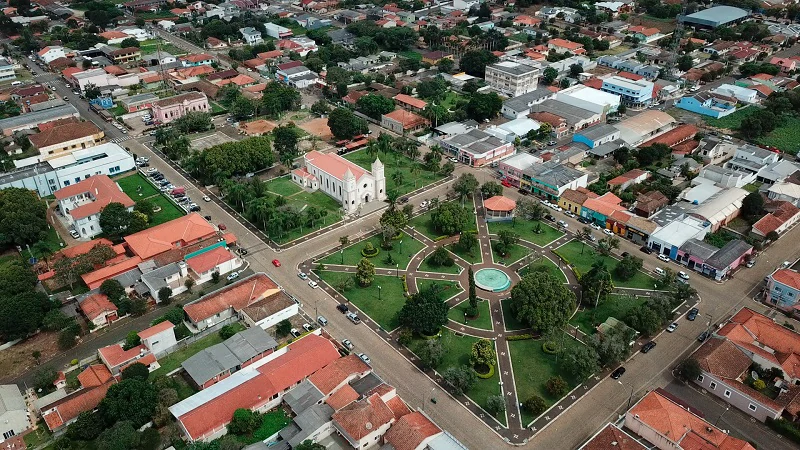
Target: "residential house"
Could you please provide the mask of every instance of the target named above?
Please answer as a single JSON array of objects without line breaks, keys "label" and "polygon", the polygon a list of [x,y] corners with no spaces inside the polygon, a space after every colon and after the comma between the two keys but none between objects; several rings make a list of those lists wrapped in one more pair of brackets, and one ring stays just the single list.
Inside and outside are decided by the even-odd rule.
[{"label": "residential house", "polygon": [[138,332],[138,335],[143,345],[153,354],[158,357],[164,354],[173,347],[178,344],[174,332],[174,326],[170,321],[165,321]]},{"label": "residential house", "polygon": [[548,40],[547,45],[548,50],[554,51],[554,52],[559,54],[566,53],[577,54],[581,54],[585,53],[585,51],[582,44],[559,38]]},{"label": "residential house", "polygon": [[280,50],[294,52],[303,57],[312,52],[316,52],[318,48],[315,41],[306,37],[303,36],[299,37],[295,37],[287,39],[282,39],[276,42],[276,48]]},{"label": "residential house", "polygon": [[[762,240],[766,240],[768,234],[774,232],[780,235],[793,228],[800,218],[800,209],[792,202],[780,200],[776,200],[768,204],[767,208],[769,212],[763,217],[753,224],[751,231],[752,235]],[[798,185],[792,185],[793,187]]]},{"label": "residential house", "polygon": [[633,185],[641,183],[650,177],[650,172],[639,169],[633,169],[608,181],[607,185],[609,189],[613,190],[618,189],[619,191],[623,191]]},{"label": "residential house", "polygon": [[182,67],[194,67],[201,66],[205,65],[210,66],[215,62],[215,58],[208,54],[202,53],[200,54],[192,54],[184,56],[180,58],[180,62]]},{"label": "residential house", "polygon": [[724,97],[733,98],[743,103],[755,103],[758,99],[758,93],[756,90],[750,89],[735,85],[727,84],[723,84],[709,91],[712,93],[720,95]]},{"label": "residential house", "polygon": [[16,74],[14,69],[14,65],[6,58],[0,57],[0,81],[12,80],[16,79]]},{"label": "residential house", "polygon": [[260,31],[252,27],[247,27],[239,29],[239,31],[247,45],[253,46],[263,42],[263,38]]},{"label": "residential house", "polygon": [[647,192],[641,193],[637,196],[634,206],[634,212],[641,217],[647,218],[651,217],[663,208],[669,204],[669,199],[659,191],[651,191]]},{"label": "residential house", "polygon": [[585,128],[577,132],[573,136],[573,141],[587,145],[589,149],[593,149],[602,145],[608,143],[618,140],[620,136],[620,131],[615,127],[609,124],[600,124],[591,127]]},{"label": "residential house", "polygon": [[[28,415],[28,408],[24,398],[21,393],[19,387],[15,384],[10,384],[6,385],[0,385],[0,431],[2,431],[2,439],[0,439],[0,445],[5,449],[9,449],[18,448],[12,444],[15,436],[19,436],[26,432],[31,426],[31,421]],[[24,448],[24,442],[19,448]]]},{"label": "residential house", "polygon": [[577,450],[647,450],[647,448],[635,438],[618,426],[610,423],[599,431]]},{"label": "residential house", "polygon": [[47,64],[59,58],[62,58],[66,56],[64,47],[58,46],[47,46],[38,51],[37,54],[38,58]]},{"label": "residential house", "polygon": [[102,233],[99,219],[101,211],[110,203],[121,203],[127,210],[132,211],[135,202],[123,192],[119,186],[106,175],[94,175],[78,183],[59,189],[54,193],[61,212],[64,216],[69,226],[74,229],[84,238],[92,238]]},{"label": "residential house", "polygon": [[436,51],[424,52],[422,55],[422,61],[431,65],[438,65],[441,60],[445,59],[454,60],[453,54],[449,52],[438,50],[440,51]]},{"label": "residential house", "polygon": [[430,121],[427,119],[413,112],[402,109],[398,109],[386,114],[381,115],[381,126],[399,134],[404,134],[407,132],[413,132],[426,127],[430,126]]},{"label": "residential house", "polygon": [[794,183],[792,182],[782,181],[771,185],[767,191],[767,195],[770,200],[777,201],[788,201],[796,206],[800,206],[800,185]]},{"label": "residential house", "polygon": [[293,34],[292,30],[282,26],[272,23],[267,22],[264,26],[267,35],[272,37],[276,39],[284,39],[292,36]]},{"label": "residential house", "polygon": [[278,80],[290,86],[300,89],[304,89],[315,85],[319,83],[319,75],[297,61],[296,62],[283,64],[277,66],[276,77]]},{"label": "residential house", "polygon": [[[566,135],[571,130],[567,119],[559,115],[544,111],[539,112],[532,112],[527,116],[541,123],[548,123],[551,127],[551,131],[550,135],[559,139]],[[588,112],[590,111],[582,110]]]},{"label": "residential house", "polygon": [[409,110],[419,112],[423,110],[427,107],[427,102],[417,98],[415,98],[405,94],[399,94],[393,97],[397,106]]},{"label": "residential house", "polygon": [[79,307],[82,314],[95,326],[91,331],[107,326],[118,319],[118,307],[110,301],[106,295],[97,293],[98,294],[91,294],[79,300]]},{"label": "residential house", "polygon": [[675,104],[676,107],[699,114],[705,115],[714,118],[722,118],[736,111],[736,100],[731,98],[707,92],[703,92],[690,96],[681,97]]},{"label": "residential house", "polygon": [[38,412],[51,432],[61,431],[76,420],[81,413],[94,411],[105,396],[110,386],[117,382],[103,365],[98,366],[90,366],[77,376],[82,388],[68,394],[60,395],[37,404]]},{"label": "residential house", "polygon": [[141,50],[137,47],[129,47],[111,51],[109,55],[115,64],[122,64],[137,61],[141,59]]},{"label": "residential house", "polygon": [[650,27],[640,26],[633,26],[628,28],[627,33],[632,34],[635,39],[640,42],[647,43],[651,43],[657,41],[665,36],[659,29]]}]

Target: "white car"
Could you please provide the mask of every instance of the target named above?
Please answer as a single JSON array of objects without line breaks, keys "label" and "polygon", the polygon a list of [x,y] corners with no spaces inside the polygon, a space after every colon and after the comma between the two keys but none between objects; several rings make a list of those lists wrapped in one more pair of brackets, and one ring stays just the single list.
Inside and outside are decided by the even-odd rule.
[{"label": "white car", "polygon": [[424,200],[419,204],[420,208],[427,208],[429,204],[429,202],[428,200]]},{"label": "white car", "polygon": [[76,239],[79,239],[80,237],[80,235],[76,230],[72,229],[69,232],[72,237]]},{"label": "white car", "polygon": [[147,174],[151,174],[157,171],[157,169],[152,167],[145,170],[146,175]]},{"label": "white car", "polygon": [[364,362],[369,365],[371,362],[370,358],[364,353],[360,353],[359,355],[358,353],[359,358]]},{"label": "white car", "polygon": [[299,278],[303,280],[307,280],[308,279],[307,274],[303,272],[299,272],[298,275]]},{"label": "white car", "polygon": [[592,228],[596,230],[601,230],[601,227],[595,223],[591,223],[590,226]]},{"label": "white car", "polygon": [[673,322],[668,326],[666,330],[671,333],[675,331],[677,329],[678,325],[678,323],[677,322]]},{"label": "white car", "polygon": [[308,284],[311,288],[315,289],[318,288],[318,283],[316,281],[310,280],[309,280]]},{"label": "white car", "polygon": [[671,259],[667,256],[663,254],[659,254],[657,258],[662,261],[665,262],[669,262],[670,260]]},{"label": "white car", "polygon": [[208,196],[204,196],[202,197],[203,201],[208,202],[212,201],[210,200],[212,199]]},{"label": "white car", "polygon": [[355,347],[349,339],[344,339],[342,342],[343,346],[347,348],[349,350],[351,350]]},{"label": "white car", "polygon": [[137,162],[149,162],[150,158],[149,157],[141,156],[136,159]]},{"label": "white car", "polygon": [[607,229],[603,229],[602,231],[605,235],[609,236],[613,236],[614,234],[611,230]]},{"label": "white car", "polygon": [[295,328],[291,328],[290,332],[292,336],[296,338],[300,336],[302,334]]},{"label": "white car", "polygon": [[688,280],[690,279],[689,275],[682,271],[679,271],[678,273],[678,277],[684,280]]},{"label": "white car", "polygon": [[568,226],[568,224],[563,220],[559,220],[558,223],[558,225],[564,228],[567,228]]},{"label": "white car", "polygon": [[236,279],[239,277],[239,273],[237,272],[232,272],[225,278],[229,281],[231,281]]},{"label": "white car", "polygon": [[459,160],[455,157],[451,157],[449,158],[448,158],[450,162],[457,163],[458,161]]}]

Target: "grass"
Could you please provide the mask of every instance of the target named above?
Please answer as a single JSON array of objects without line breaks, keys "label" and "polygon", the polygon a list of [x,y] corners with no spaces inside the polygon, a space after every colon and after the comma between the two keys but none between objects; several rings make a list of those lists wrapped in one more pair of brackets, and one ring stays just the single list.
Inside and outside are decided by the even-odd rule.
[{"label": "grass", "polygon": [[761,187],[762,183],[758,182],[754,182],[746,185],[741,188],[750,193],[758,192],[759,188]]},{"label": "grass", "polygon": [[[370,286],[364,287],[355,286],[341,293],[365,314],[387,331],[395,329],[399,326],[398,314],[405,302],[402,279],[389,276],[375,276],[374,280]],[[335,287],[345,278],[355,276],[350,273],[323,271],[318,276],[330,285]],[[378,286],[382,287],[379,293]]]},{"label": "grass", "polygon": [[[161,51],[177,56],[183,55],[187,54],[187,51],[172,44],[165,42],[161,42]],[[146,41],[141,43],[140,48],[141,54],[144,55],[156,52],[158,49],[158,47],[154,40]]]},{"label": "grass", "polygon": [[[469,365],[470,354],[473,344],[478,341],[478,338],[467,336],[459,336],[448,330],[444,330],[440,338],[444,351],[444,356],[441,362],[436,368],[437,372],[442,373],[447,369],[451,367],[459,367],[463,365]],[[485,409],[487,397],[500,394],[499,381],[500,381],[497,369],[494,375],[488,379],[479,379],[471,389],[466,394],[473,401]],[[414,339],[409,347],[414,353],[419,354],[419,350],[425,341],[422,339]],[[501,416],[500,421],[504,422]]]},{"label": "grass", "polygon": [[770,133],[763,137],[756,139],[757,142],[764,145],[773,146],[789,154],[796,155],[800,149],[800,122],[800,118],[784,115],[782,119],[782,124]]},{"label": "grass", "polygon": [[[488,223],[488,229],[490,234],[497,234],[501,231],[510,231],[516,233],[523,240],[530,242],[539,246],[544,246],[564,235],[565,234],[548,225],[540,221],[530,221],[519,219],[512,222],[492,222]],[[540,233],[536,233],[534,230],[537,226],[539,224]]]},{"label": "grass", "polygon": [[723,129],[739,130],[741,122],[747,117],[758,111],[758,108],[754,107],[744,107],[729,115],[719,119],[703,116],[703,120],[710,126]]},{"label": "grass", "polygon": [[275,178],[266,182],[266,190],[275,194],[287,197],[303,191],[301,187],[291,180],[292,179],[288,176]]},{"label": "grass", "polygon": [[429,262],[431,258],[429,255],[420,265],[418,270],[425,272],[443,273],[452,274],[457,274],[461,271],[461,267],[454,263],[452,266],[434,266]]},{"label": "grass", "polygon": [[430,210],[422,214],[413,218],[409,221],[408,225],[432,240],[442,235],[442,234],[438,232],[431,222],[431,215],[433,211]]},{"label": "grass", "polygon": [[[404,233],[400,239],[392,241],[394,246],[392,250],[381,249],[382,235],[376,235],[366,240],[351,245],[345,248],[343,254],[334,253],[320,261],[324,264],[342,264],[342,259],[345,265],[355,266],[360,262],[363,257],[361,253],[367,242],[371,242],[376,249],[380,249],[380,253],[376,256],[368,259],[377,267],[394,269],[398,263],[400,269],[405,269],[413,256],[418,252],[424,248],[424,244],[412,238]],[[387,258],[390,253],[394,263],[387,263]]]},{"label": "grass", "polygon": [[451,244],[446,246],[447,249],[456,255],[460,257],[466,261],[473,264],[480,264],[482,261],[482,255],[479,247],[480,243],[476,245],[471,254],[462,250],[455,244]]},{"label": "grass", "polygon": [[528,34],[523,32],[521,32],[513,35],[508,38],[512,40],[523,43],[527,43],[528,41]]},{"label": "grass", "polygon": [[542,257],[519,271],[520,276],[525,276],[528,272],[541,270],[560,280],[565,283],[568,281],[566,276],[560,268],[554,262],[547,258]]},{"label": "grass", "polygon": [[177,206],[164,195],[158,195],[158,196],[148,199],[153,205],[161,207],[161,210],[153,215],[151,219],[150,226],[154,226],[162,224],[183,216],[186,212]]},{"label": "grass", "polygon": [[422,54],[419,53],[411,50],[406,50],[408,51],[399,52],[397,53],[398,55],[399,56],[420,61],[422,60]]},{"label": "grass", "polygon": [[511,312],[511,308],[510,307],[511,303],[511,299],[505,299],[501,301],[501,306],[504,318],[504,326],[507,331],[513,331],[528,328],[525,324],[515,318]]},{"label": "grass", "polygon": [[[443,177],[425,169],[422,164],[417,161],[413,161],[408,157],[394,151],[389,154],[378,155],[385,166],[386,186],[387,191],[394,189],[400,195],[405,195],[417,189],[442,179]],[[345,155],[346,159],[368,170],[371,170],[371,165],[376,159],[363,150],[359,150]],[[393,175],[397,172],[402,173],[403,177],[401,184],[396,183]],[[412,174],[412,167],[416,167],[419,171]]]},{"label": "grass", "polygon": [[38,428],[34,431],[32,431],[23,437],[23,439],[28,449],[29,448],[34,449],[43,444],[51,439],[52,435],[43,421],[38,423]]},{"label": "grass", "polygon": [[[606,299],[599,304],[597,308],[588,307],[578,312],[570,319],[569,323],[577,327],[586,334],[593,334],[596,326],[604,322],[610,317],[622,320],[630,310],[645,303],[645,298],[623,295],[609,294]],[[587,299],[587,303],[594,303],[593,299]]]},{"label": "grass", "polygon": [[442,301],[446,301],[451,298],[459,294],[463,291],[459,283],[451,281],[423,279],[416,279],[417,288],[420,292],[428,289],[432,287],[438,287],[442,288],[438,292],[438,296]]},{"label": "grass", "polygon": [[211,114],[214,115],[225,113],[228,110],[218,103],[213,101],[210,101],[209,103],[211,107]]},{"label": "grass", "polygon": [[570,242],[558,248],[555,252],[564,258],[577,269],[580,274],[584,274],[591,270],[593,264],[597,261],[603,261],[610,274],[615,286],[619,287],[643,289],[652,289],[655,283],[655,279],[640,271],[632,278],[628,280],[622,280],[615,274],[614,269],[618,263],[618,260],[610,256],[603,256],[598,253],[590,246],[586,245],[581,254],[583,244],[577,241],[570,241]]},{"label": "grass", "polygon": [[[492,321],[490,309],[488,301],[479,299],[478,306],[479,316],[474,319],[467,319],[466,325],[476,328],[488,330],[492,330]],[[469,306],[469,301],[466,300],[450,309],[448,313],[448,318],[460,324],[464,323],[466,310]]]},{"label": "grass", "polygon": [[450,110],[458,105],[459,99],[463,98],[462,96],[452,91],[448,91],[444,99],[441,103],[446,109]]},{"label": "grass", "polygon": [[[327,215],[316,222],[313,228],[307,227],[299,227],[288,231],[284,234],[279,236],[270,236],[276,243],[285,243],[294,240],[319,229],[337,222],[341,219],[342,211],[341,205],[337,201],[320,191],[312,192],[301,191],[285,197],[289,205],[293,205],[299,211],[303,211],[306,207],[313,206],[321,210],[327,210]],[[279,182],[281,186],[286,187],[285,183]]]},{"label": "grass", "polygon": [[493,254],[493,258],[496,263],[505,265],[509,265],[515,262],[520,260],[530,254],[533,250],[518,244],[515,244],[511,246],[508,252],[505,256],[501,256],[494,250],[495,244],[498,242],[494,240],[492,242]]},{"label": "grass", "polygon": [[117,105],[107,110],[111,115],[116,116],[120,116],[125,114],[128,113],[127,109],[120,105]]},{"label": "grass", "polygon": [[600,51],[596,52],[596,55],[599,56],[612,55],[616,55],[624,52],[630,50],[630,48],[624,45],[619,45],[613,48],[609,48],[608,50]]},{"label": "grass", "polygon": [[[216,331],[194,342],[179,350],[159,359],[160,368],[150,373],[151,380],[161,375],[165,375],[181,367],[182,362],[197,353],[209,347],[224,341]],[[237,322],[233,324],[236,332],[244,330],[244,326]]]},{"label": "grass", "polygon": [[160,193],[144,176],[139,173],[135,173],[115,180],[126,195],[135,201],[151,197]]},{"label": "grass", "polygon": [[247,444],[253,444],[262,441],[278,432],[293,421],[288,417],[282,408],[278,408],[261,415],[262,420],[261,425],[250,435],[237,435],[236,437],[238,441]]},{"label": "grass", "polygon": [[[49,226],[45,239],[41,243],[46,247],[47,251],[43,251],[37,246],[30,246],[30,250],[35,257],[40,259],[49,254],[55,253],[65,247],[65,243],[59,236],[54,226]],[[31,255],[27,252],[23,251],[26,260]]]},{"label": "grass", "polygon": [[[539,340],[508,341],[514,372],[514,377],[519,401],[523,402],[534,395],[540,395],[550,407],[561,398],[549,393],[546,388],[546,381],[551,377],[560,376],[569,384],[569,391],[580,382],[573,376],[560,370],[556,361],[558,355],[551,355],[544,352],[542,348],[543,341]],[[562,332],[563,352],[568,352],[582,345],[565,333]],[[523,427],[536,418],[535,417],[523,409],[522,411]]]}]

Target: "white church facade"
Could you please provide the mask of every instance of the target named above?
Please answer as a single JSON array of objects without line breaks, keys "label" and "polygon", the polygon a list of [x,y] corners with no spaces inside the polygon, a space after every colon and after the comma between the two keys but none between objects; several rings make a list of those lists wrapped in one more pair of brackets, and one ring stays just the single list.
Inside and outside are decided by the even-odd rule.
[{"label": "white church facade", "polygon": [[342,204],[345,213],[352,213],[358,211],[362,204],[368,203],[374,200],[382,201],[386,199],[386,183],[383,163],[377,158],[372,164],[372,170],[368,171],[336,154],[311,151],[304,155],[304,168],[294,169],[291,174],[292,180],[305,189],[322,191]]}]

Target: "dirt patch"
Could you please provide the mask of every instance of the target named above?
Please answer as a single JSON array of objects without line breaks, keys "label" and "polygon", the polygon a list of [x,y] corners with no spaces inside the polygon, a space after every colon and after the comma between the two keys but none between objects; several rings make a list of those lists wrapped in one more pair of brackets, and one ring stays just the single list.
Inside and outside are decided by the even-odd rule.
[{"label": "dirt patch", "polygon": [[243,132],[249,136],[260,136],[270,132],[278,126],[274,123],[266,120],[261,119],[253,121],[244,123],[239,127]]},{"label": "dirt patch", "polygon": [[[636,16],[631,16],[628,21],[633,26],[643,26],[649,28],[658,28],[663,34],[670,33],[676,29],[675,19],[663,19],[651,18],[645,15],[638,15]],[[671,35],[668,39],[672,39]]]},{"label": "dirt patch", "polygon": [[304,123],[298,126],[302,129],[310,134],[318,137],[325,140],[332,138],[332,133],[330,129],[327,124],[328,118],[317,118]]},{"label": "dirt patch", "polygon": [[[40,361],[41,365],[45,366],[47,361],[57,355],[60,351],[57,343],[58,333],[52,332],[42,332],[24,341],[4,350],[0,351],[0,379],[7,380],[15,378],[36,366],[36,361],[31,354],[35,351],[41,352]],[[57,371],[62,368],[56,367]]]}]

